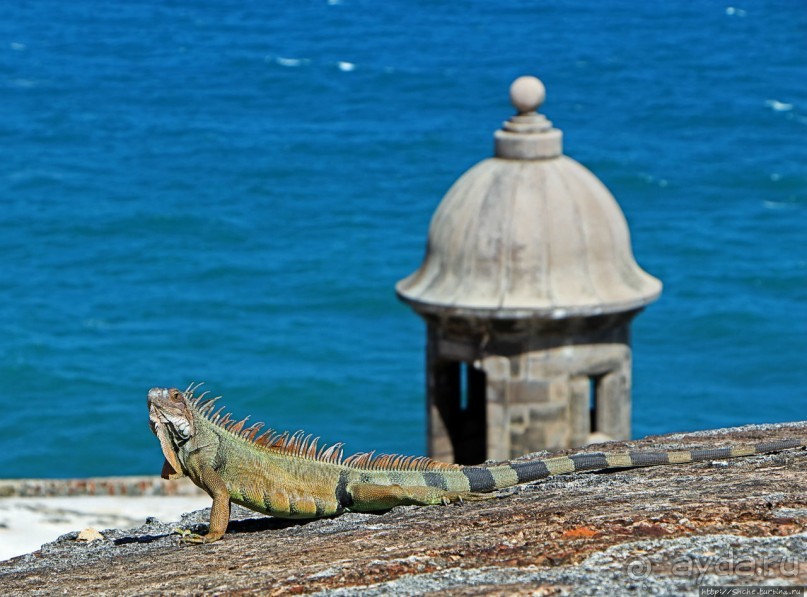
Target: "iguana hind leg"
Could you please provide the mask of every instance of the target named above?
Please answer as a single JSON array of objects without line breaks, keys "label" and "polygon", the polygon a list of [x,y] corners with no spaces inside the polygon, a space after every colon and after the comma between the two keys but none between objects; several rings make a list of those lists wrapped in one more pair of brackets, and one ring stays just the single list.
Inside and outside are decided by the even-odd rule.
[{"label": "iguana hind leg", "polygon": [[493,498],[496,495],[470,492],[447,491],[439,488],[416,486],[402,486],[398,484],[386,485],[358,483],[347,488],[353,499],[353,504],[350,509],[356,511],[371,511],[384,510],[401,505],[446,505],[452,502],[473,501]]}]

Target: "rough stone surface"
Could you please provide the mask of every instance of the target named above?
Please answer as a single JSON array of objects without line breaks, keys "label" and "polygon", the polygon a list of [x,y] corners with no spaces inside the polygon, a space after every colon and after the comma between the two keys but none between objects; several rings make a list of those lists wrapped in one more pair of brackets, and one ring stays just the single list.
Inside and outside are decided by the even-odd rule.
[{"label": "rough stone surface", "polygon": [[[175,525],[152,520],[137,529],[103,531],[104,541],[77,542],[78,532],[69,534],[35,552],[0,563],[0,588],[3,594],[49,595],[57,592],[115,594],[285,594],[290,593],[415,595],[439,591],[454,595],[501,594],[580,595],[611,594],[696,595],[699,584],[731,584],[806,585],[807,576],[807,453],[802,449],[770,455],[716,462],[557,477],[501,492],[501,499],[443,507],[399,508],[382,515],[354,514],[309,522],[288,522],[237,509],[225,540],[206,546],[184,545],[172,531]],[[682,434],[607,445],[605,449],[660,447],[670,449],[807,436],[807,422]],[[204,529],[208,513],[204,510],[186,515],[179,524],[197,531]]]}]

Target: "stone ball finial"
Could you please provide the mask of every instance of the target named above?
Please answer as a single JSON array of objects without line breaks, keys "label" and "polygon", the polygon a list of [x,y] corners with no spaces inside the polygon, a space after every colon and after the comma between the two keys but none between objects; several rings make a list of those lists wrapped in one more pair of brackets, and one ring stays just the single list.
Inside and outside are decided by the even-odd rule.
[{"label": "stone ball finial", "polygon": [[520,114],[524,114],[534,112],[544,102],[546,95],[546,90],[544,84],[537,78],[533,76],[523,76],[518,78],[511,84],[510,91],[510,96],[511,102]]}]

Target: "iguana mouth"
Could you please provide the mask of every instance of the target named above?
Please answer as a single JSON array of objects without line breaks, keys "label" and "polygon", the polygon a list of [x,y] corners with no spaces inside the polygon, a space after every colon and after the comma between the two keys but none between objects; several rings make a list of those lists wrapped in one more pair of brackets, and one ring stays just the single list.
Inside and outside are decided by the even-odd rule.
[{"label": "iguana mouth", "polygon": [[189,422],[183,417],[172,417],[153,405],[150,407],[150,414],[149,421],[153,432],[158,435],[158,429],[163,428],[170,428],[172,437],[174,436],[178,445],[184,443],[191,436],[191,430]]}]

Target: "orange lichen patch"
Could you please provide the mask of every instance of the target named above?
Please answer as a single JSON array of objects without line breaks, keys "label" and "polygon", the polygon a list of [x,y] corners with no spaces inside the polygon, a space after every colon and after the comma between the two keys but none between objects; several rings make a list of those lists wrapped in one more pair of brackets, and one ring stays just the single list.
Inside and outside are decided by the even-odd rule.
[{"label": "orange lichen patch", "polygon": [[567,530],[562,533],[562,536],[566,538],[589,538],[594,537],[600,535],[599,531],[584,526],[571,529]]}]

